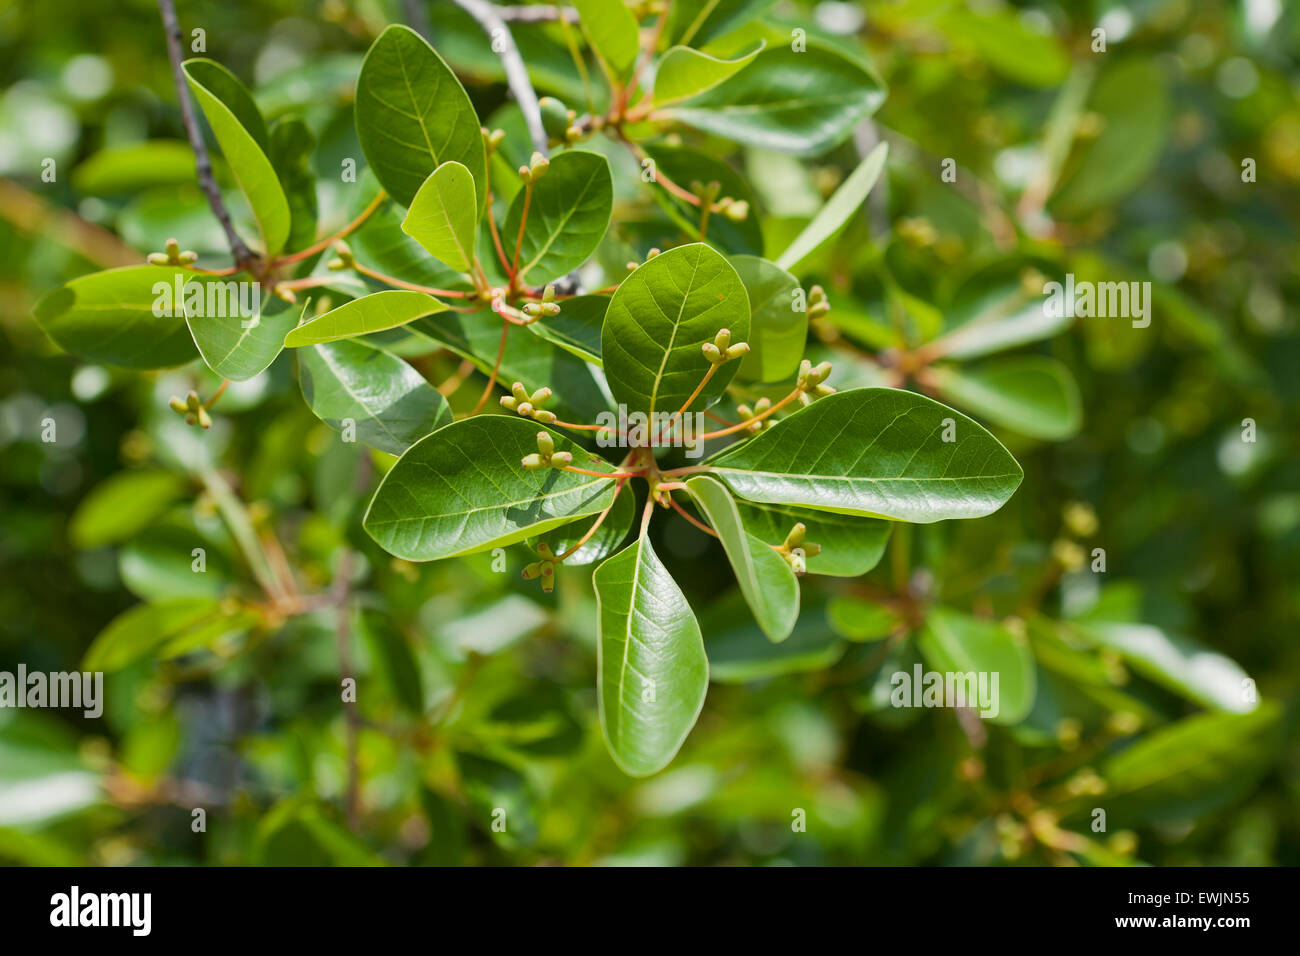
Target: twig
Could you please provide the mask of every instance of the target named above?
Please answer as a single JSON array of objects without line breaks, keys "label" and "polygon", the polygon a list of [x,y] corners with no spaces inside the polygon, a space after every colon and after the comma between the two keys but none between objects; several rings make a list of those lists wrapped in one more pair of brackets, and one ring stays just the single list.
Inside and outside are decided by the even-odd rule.
[{"label": "twig", "polygon": [[159,7],[165,31],[169,56],[183,125],[195,158],[197,176],[214,214],[225,232],[235,263],[241,268],[247,268],[258,261],[258,257],[253,253],[236,232],[215,180],[210,159],[195,117],[181,66],[181,54],[182,35],[173,0],[158,0]]},{"label": "twig", "polygon": [[53,240],[98,266],[105,268],[140,264],[143,256],[135,251],[112,232],[82,218],[76,213],[53,204],[6,179],[0,179],[0,216],[19,230],[30,235],[40,235]]},{"label": "twig", "polygon": [[571,7],[545,4],[522,6],[504,6],[498,8],[498,12],[502,19],[510,22],[523,23],[536,23],[562,20],[569,23],[576,23],[580,19],[577,10]]},{"label": "twig", "polygon": [[[341,551],[333,590],[338,613],[336,633],[340,672],[345,679],[350,677],[354,679],[350,643],[350,607],[348,599],[352,561],[352,551],[345,547]],[[359,828],[359,765],[358,744],[360,717],[355,699],[344,701],[347,726],[347,770],[346,813],[350,828],[356,833]]]},{"label": "twig", "polygon": [[547,155],[548,138],[542,123],[538,98],[529,78],[525,65],[502,14],[502,10],[485,0],[454,0],[454,2],[472,16],[495,43],[499,39],[502,47],[500,54],[508,85],[520,107],[536,152]]}]

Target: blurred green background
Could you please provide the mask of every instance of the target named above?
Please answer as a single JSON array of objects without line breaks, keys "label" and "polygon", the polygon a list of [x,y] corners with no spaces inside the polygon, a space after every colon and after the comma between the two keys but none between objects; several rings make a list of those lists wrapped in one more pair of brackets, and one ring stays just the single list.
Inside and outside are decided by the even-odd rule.
[{"label": "blurred green background", "polygon": [[[715,678],[698,725],[672,766],[648,781],[626,779],[607,757],[596,726],[594,609],[588,569],[565,571],[553,596],[520,579],[523,550],[499,573],[490,554],[423,567],[391,560],[359,530],[365,449],[340,443],[302,402],[291,356],[222,397],[211,433],[192,432],[165,406],[168,396],[218,384],[200,365],[147,375],[87,364],[57,350],[30,317],[37,298],[84,272],[140,261],[169,237],[221,264],[224,240],[198,190],[180,126],[156,5],[140,0],[101,6],[46,0],[0,4],[0,671],[76,669],[95,634],[137,601],[226,596],[247,576],[195,463],[216,464],[260,527],[274,528],[306,590],[328,588],[344,543],[357,550],[348,650],[361,681],[358,820],[346,819],[348,725],[339,702],[339,652],[334,609],[302,615],[250,642],[235,637],[196,660],[143,661],[108,677],[103,719],[62,711],[0,710],[0,862],[35,864],[477,863],[826,864],[1295,864],[1300,861],[1300,744],[1295,733],[1300,631],[1300,342],[1296,335],[1300,141],[1300,14],[1280,0],[939,4],[760,3],[770,24],[824,37],[874,61],[890,94],[861,141],[805,161],[703,141],[750,182],[767,246],[781,249],[877,137],[892,144],[888,174],[858,218],[802,272],[825,285],[836,308],[818,335],[845,377],[877,381],[897,309],[906,323],[947,325],[1024,268],[1154,282],[1152,327],[1092,319],[1023,350],[1064,362],[1082,395],[1082,428],[1058,442],[994,427],[1026,469],[1020,491],[992,518],[915,528],[863,582],[806,578],[800,629],[775,652],[748,618],[717,546],[673,515],[655,543],[701,618]],[[246,81],[266,115],[301,114],[315,134],[322,224],[343,222],[339,161],[361,155],[352,123],[351,93],[363,51],[403,3],[181,2],[182,27],[206,30],[206,52]],[[862,641],[833,609],[910,580],[930,601],[1024,623],[1038,663],[1036,706],[1018,726],[966,726],[947,710],[893,710],[888,675],[918,659],[911,640]],[[426,5],[433,43],[457,71],[485,119],[507,102],[498,60],[469,18],[442,0]],[[582,84],[553,23],[514,28],[538,90],[580,104]],[[609,261],[641,254],[672,221],[634,183],[619,193]],[[1233,659],[1256,684],[1260,706],[1239,715],[1203,687],[1212,651]],[[1158,652],[1145,662],[1085,634],[1087,621],[1147,625]],[[189,573],[193,541],[206,545],[207,574]],[[431,354],[428,371],[446,377],[458,360]],[[943,158],[957,159],[958,183],[940,180]],[[126,475],[119,498],[87,498]],[[1088,570],[1095,547],[1106,549],[1105,574]],[[493,809],[507,809],[507,832],[492,832]],[[1107,831],[1093,832],[1093,808],[1107,810]],[[57,441],[41,441],[44,418],[57,421]],[[207,810],[206,833],[193,830],[194,807]],[[1241,181],[1244,158],[1256,161],[1256,182]],[[1106,29],[1107,51],[1092,52],[1096,27]]]}]

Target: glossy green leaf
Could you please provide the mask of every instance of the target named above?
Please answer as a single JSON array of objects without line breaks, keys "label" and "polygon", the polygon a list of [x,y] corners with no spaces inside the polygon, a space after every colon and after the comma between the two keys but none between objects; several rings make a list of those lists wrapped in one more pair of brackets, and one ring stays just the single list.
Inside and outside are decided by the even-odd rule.
[{"label": "glossy green leaf", "polygon": [[1031,437],[1050,440],[1061,440],[1077,434],[1082,422],[1081,401],[1075,381],[1069,370],[1057,360],[1044,356],[1021,356],[994,360],[976,369],[933,367],[932,372],[936,386],[942,397],[998,425]]},{"label": "glossy green leaf", "polygon": [[[251,317],[239,314],[225,315],[187,314],[186,320],[195,344],[208,367],[221,377],[235,381],[244,381],[260,373],[270,365],[283,349],[285,337],[297,326],[298,312],[278,297],[260,301],[258,311]],[[207,280],[208,289],[223,285],[219,280]],[[224,284],[233,288],[237,283],[230,281]]]},{"label": "glossy green leaf", "polygon": [[669,107],[661,113],[688,125],[744,144],[807,156],[817,155],[842,141],[857,123],[873,113],[884,100],[885,86],[868,67],[830,46],[811,41],[805,53],[782,47],[765,50],[745,69],[718,86],[685,103]]},{"label": "glossy green leaf", "polygon": [[563,300],[560,315],[547,317],[526,326],[529,331],[580,358],[598,366],[602,364],[601,351],[601,334],[605,316],[610,300],[609,296],[585,295]]},{"label": "glossy green leaf", "polygon": [[775,643],[788,637],[798,617],[800,596],[798,580],[787,561],[766,543],[746,530],[736,504],[727,488],[715,479],[701,474],[686,481],[687,490],[718,534],[741,591],[765,635]]},{"label": "glossy green leaf", "polygon": [[670,43],[700,47],[757,17],[771,4],[773,0],[706,0],[694,3],[684,2],[670,4],[665,32],[665,39]]},{"label": "glossy green leaf", "polygon": [[[383,201],[358,230],[347,238],[357,260],[382,273],[408,282],[433,288],[459,290],[471,288],[466,278],[451,267],[431,257],[421,245],[403,231],[404,208],[390,198]],[[360,176],[348,214],[354,219],[366,209],[380,190],[371,170],[367,170]]]},{"label": "glossy green leaf", "polygon": [[293,329],[284,339],[284,346],[293,348],[333,341],[400,327],[420,317],[445,310],[447,305],[426,293],[404,290],[387,290],[350,301]]},{"label": "glossy green leaf", "polygon": [[198,82],[213,96],[223,103],[238,123],[252,138],[264,153],[269,153],[269,128],[251,93],[231,71],[221,64],[211,59],[198,57],[185,61],[183,67],[190,82]]},{"label": "glossy green leaf", "polygon": [[[745,289],[735,269],[708,245],[697,243],[674,248],[646,262],[624,280],[611,299],[602,333],[602,358],[614,397],[631,411],[676,413],[695,390],[710,367],[700,347],[713,341],[719,329],[730,329],[732,343],[747,339],[749,331],[749,305]],[[692,410],[700,410],[715,401],[735,374],[738,361],[723,364],[693,404]]]},{"label": "glossy green leaf", "polygon": [[290,207],[278,177],[266,153],[268,140],[264,122],[251,104],[251,98],[230,73],[211,60],[187,60],[183,65],[189,86],[208,121],[239,188],[248,201],[263,241],[263,252],[272,258],[284,249],[291,227]]},{"label": "glossy green leaf", "polygon": [[1148,624],[1089,621],[1078,624],[1089,643],[1118,652],[1134,671],[1202,705],[1226,711],[1243,713],[1256,708],[1254,684],[1236,662],[1190,638],[1169,633]]},{"label": "glossy green leaf", "polygon": [[[718,250],[733,254],[760,254],[764,248],[764,237],[752,190],[747,180],[724,161],[697,150],[679,146],[655,145],[647,148],[647,153],[654,163],[653,174],[657,177],[661,175],[687,189],[693,189],[695,184],[702,186],[715,182],[720,185],[719,198],[727,198],[749,205],[748,216],[736,223],[721,212],[712,213],[707,221],[705,239]],[[653,187],[655,199],[687,236],[698,237],[701,218],[700,207],[675,196],[660,184]]]},{"label": "glossy green leaf", "polygon": [[643,537],[598,567],[593,578],[597,598],[599,625],[598,660],[598,696],[601,727],[608,750],[620,768],[632,776],[646,776],[660,770],[673,759],[697,719],[706,697],[709,669],[699,626],[680,588],[658,558],[648,538]]},{"label": "glossy green leaf", "polygon": [[403,206],[409,206],[424,181],[440,164],[453,161],[465,165],[474,179],[479,204],[484,201],[486,161],[480,123],[464,87],[433,48],[413,30],[401,25],[389,25],[373,44],[364,59],[357,83],[355,111],[357,133],[363,151],[380,184]]},{"label": "glossy green leaf", "polygon": [[1011,725],[1023,720],[1033,706],[1036,683],[1035,665],[1026,639],[1013,633],[994,621],[970,616],[945,608],[933,608],[916,640],[929,669],[943,673],[988,675],[988,689],[993,692],[992,675],[997,674],[997,684],[987,715],[980,710],[981,702],[977,700],[966,704],[997,724]]},{"label": "glossy green leaf", "polygon": [[795,293],[800,287],[797,279],[781,268],[757,256],[734,256],[729,259],[745,286],[751,310],[749,339],[750,351],[742,360],[736,376],[742,381],[775,382],[785,380],[795,373],[803,357],[808,327],[807,309],[798,309]]},{"label": "glossy green leaf", "polygon": [[[714,473],[743,498],[760,502],[923,523],[953,518],[979,517],[997,510],[1011,496],[1023,477],[1022,469],[999,442],[976,422],[930,399],[906,391],[883,388],[864,388],[835,393],[777,423],[770,429],[708,461]],[[946,430],[955,440],[943,441]]]},{"label": "glossy green leaf", "polygon": [[304,398],[315,414],[336,430],[342,431],[346,420],[353,422],[356,440],[394,455],[401,455],[417,440],[451,422],[452,415],[445,398],[410,365],[393,355],[360,342],[338,341],[304,348],[298,354],[300,365],[300,382]]},{"label": "glossy green leaf", "polygon": [[[564,560],[564,566],[580,566],[594,563],[612,554],[622,546],[637,515],[635,493],[626,486],[616,498],[613,507],[592,536],[576,551]],[[567,524],[548,532],[540,537],[557,557],[576,545],[592,525],[594,519],[585,519]]]},{"label": "glossy green leaf", "polygon": [[176,282],[191,280],[194,273],[157,266],[134,266],[81,276],[52,291],[37,303],[32,314],[48,335],[63,349],[82,358],[130,368],[149,369],[180,365],[196,357],[195,347],[184,319],[184,308],[174,309],[172,301]]},{"label": "glossy green leaf", "polygon": [[129,538],[149,524],[185,493],[186,484],[183,477],[156,468],[117,472],[95,487],[81,502],[72,516],[69,533],[74,546],[81,548],[95,548],[119,543]]},{"label": "glossy green leaf", "polygon": [[306,248],[314,242],[318,215],[318,203],[315,174],[310,161],[316,141],[307,124],[296,116],[281,118],[270,128],[267,155],[276,171],[290,208],[291,226],[285,248],[292,250]]},{"label": "glossy green leaf", "polygon": [[441,164],[423,183],[413,199],[402,227],[403,231],[419,242],[430,254],[458,271],[469,272],[473,261],[478,209],[474,183],[468,169],[460,163],[452,161]]},{"label": "glossy green leaf", "polygon": [[[613,183],[608,160],[601,154],[579,150],[566,150],[550,160],[549,168],[534,187],[517,259],[519,272],[531,285],[543,285],[567,274],[585,263],[599,245],[609,227],[613,203]],[[516,247],[526,194],[522,190],[511,203],[502,236],[507,258],[516,262]]]},{"label": "glossy green leaf", "polygon": [[888,152],[888,143],[881,143],[870,152],[824,204],[810,222],[776,260],[776,265],[783,269],[794,269],[828,240],[856,214],[884,170]]},{"label": "glossy green leaf", "polygon": [[591,46],[616,75],[624,76],[628,74],[639,53],[639,32],[637,20],[623,0],[573,0],[573,6],[577,9],[582,27],[590,42]]},{"label": "glossy green leaf", "polygon": [[716,86],[748,66],[767,44],[761,40],[759,45],[747,53],[731,59],[718,58],[684,46],[676,46],[667,51],[659,61],[654,83],[653,101],[658,107],[692,97]]},{"label": "glossy green leaf", "polygon": [[893,523],[888,521],[787,506],[737,500],[743,523],[749,532],[769,544],[781,544],[797,522],[804,523],[806,530],[805,541],[819,545],[821,549],[819,553],[806,558],[808,573],[840,577],[857,577],[874,568],[882,557]]},{"label": "glossy green leaf", "polygon": [[1101,773],[1108,784],[1107,801],[1115,801],[1111,826],[1131,826],[1139,823],[1194,819],[1234,801],[1252,790],[1276,753],[1282,731],[1281,710],[1271,701],[1246,714],[1221,713],[1196,715],[1155,731],[1114,756],[1101,766]]},{"label": "glossy green leaf", "polygon": [[[376,492],[363,521],[367,532],[388,552],[406,560],[427,561],[468,554],[521,541],[582,516],[596,514],[612,503],[614,480],[547,468],[529,472],[520,461],[537,450],[537,433],[546,429],[522,418],[490,415],[465,419],[442,428],[413,445],[389,471]],[[575,465],[597,471],[615,470],[562,435],[551,431],[555,450],[572,452]]]}]

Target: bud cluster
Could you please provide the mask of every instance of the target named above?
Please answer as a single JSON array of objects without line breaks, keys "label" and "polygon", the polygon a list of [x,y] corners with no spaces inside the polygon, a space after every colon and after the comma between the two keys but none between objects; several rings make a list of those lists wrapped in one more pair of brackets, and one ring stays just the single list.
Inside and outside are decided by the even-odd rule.
[{"label": "bud cluster", "polygon": [[193,264],[197,259],[197,253],[190,251],[181,251],[178,240],[170,237],[165,244],[165,252],[159,253],[150,253],[147,257],[148,263],[155,265],[184,267]]},{"label": "bud cluster", "polygon": [[212,422],[196,391],[190,391],[185,399],[175,396],[170,399],[169,404],[172,410],[183,416],[188,424],[192,426],[197,424],[206,429],[211,427]]},{"label": "bud cluster", "polygon": [[727,362],[744,356],[751,350],[748,343],[742,341],[731,345],[731,332],[726,328],[719,330],[712,343],[704,343],[701,347],[705,357],[713,366],[719,366]]},{"label": "bud cluster", "polygon": [[502,406],[517,413],[523,417],[530,418],[543,424],[553,424],[556,420],[556,415],[539,407],[552,397],[554,391],[545,385],[530,395],[521,382],[515,382],[512,387],[512,395],[501,397],[500,402]]},{"label": "bud cluster", "polygon": [[802,405],[807,406],[818,398],[825,397],[835,392],[834,388],[824,384],[832,369],[830,361],[824,361],[814,366],[806,359],[801,362],[797,380],[797,387],[799,391],[799,399]]},{"label": "bud cluster", "polygon": [[537,442],[538,452],[524,457],[521,461],[524,468],[531,471],[549,467],[562,470],[571,464],[573,459],[572,453],[565,451],[555,452],[553,438],[549,432],[542,431],[537,433]]}]

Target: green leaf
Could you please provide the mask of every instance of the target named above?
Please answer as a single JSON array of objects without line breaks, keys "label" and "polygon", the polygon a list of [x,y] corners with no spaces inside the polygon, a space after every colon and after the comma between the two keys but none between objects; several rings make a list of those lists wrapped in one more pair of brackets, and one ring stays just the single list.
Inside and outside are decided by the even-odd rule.
[{"label": "green leaf", "polygon": [[[706,239],[712,245],[725,252],[739,254],[760,254],[764,247],[764,239],[753,193],[746,179],[721,160],[690,148],[656,145],[646,149],[655,166],[654,173],[690,189],[693,183],[705,185],[716,181],[720,187],[719,197],[726,197],[749,204],[750,210],[745,219],[735,223],[721,212],[711,214],[706,225]],[[690,237],[698,236],[701,213],[700,207],[675,196],[666,189],[656,186],[653,195],[677,225]]]},{"label": "green leaf", "polygon": [[639,51],[639,30],[636,18],[622,0],[573,0],[573,5],[578,11],[582,27],[588,38],[592,48],[617,76],[626,76],[635,62]]},{"label": "green leaf", "polygon": [[889,608],[871,601],[851,596],[833,598],[827,609],[828,622],[836,633],[850,640],[859,642],[883,640],[893,635],[903,622],[899,615]]},{"label": "green leaf", "polygon": [[[490,829],[491,838],[505,849],[516,849],[521,846],[530,846],[536,841],[538,828],[534,806],[537,801],[537,796],[527,777],[519,770],[509,764],[467,753],[458,753],[456,757],[466,798],[476,818],[483,821],[484,829]],[[507,826],[499,829],[488,824],[502,814]]]},{"label": "green leaf", "polygon": [[[555,393],[545,406],[564,421],[591,422],[600,412],[608,409],[608,400],[593,376],[592,367],[569,351],[558,348],[536,335],[512,326],[508,331],[506,346],[500,365],[499,383],[505,388],[517,380],[532,392],[544,386],[553,388]],[[475,313],[447,311],[417,320],[409,328],[445,346],[457,354],[472,361],[477,369],[485,375],[490,374],[499,349],[504,319],[488,309]]]},{"label": "green leaf", "polygon": [[108,146],[94,153],[78,165],[72,172],[72,186],[79,194],[96,196],[135,194],[149,187],[185,185],[196,182],[194,155],[188,143],[178,140],[152,140]]},{"label": "green leaf", "polygon": [[239,188],[248,201],[263,241],[263,250],[267,257],[274,257],[284,249],[291,227],[290,207],[277,175],[266,153],[268,141],[265,124],[247,92],[227,70],[209,59],[187,60],[183,65],[189,86],[208,121]]},{"label": "green leaf", "polygon": [[874,186],[885,167],[888,151],[888,143],[880,143],[863,160],[820,209],[811,221],[776,260],[776,265],[783,269],[793,269],[820,247],[854,216]]},{"label": "green leaf", "polygon": [[[624,542],[636,516],[635,496],[633,492],[625,487],[615,500],[613,507],[593,536],[563,562],[566,567],[592,564],[615,552]],[[539,539],[546,543],[555,555],[563,554],[576,544],[591,526],[592,521],[575,521],[548,532]]]},{"label": "green leaf", "polygon": [[826,45],[810,41],[806,53],[783,47],[765,50],[748,67],[725,82],[686,103],[668,107],[662,115],[710,133],[748,145],[806,156],[818,155],[842,141],[857,123],[873,113],[884,100],[885,86],[867,66]]},{"label": "green leaf", "polygon": [[1044,356],[1024,356],[995,360],[977,369],[959,369],[951,367],[933,367],[931,373],[941,396],[1001,426],[1034,438],[1060,440],[1071,437],[1079,431],[1082,419],[1081,401],[1075,381],[1067,368],[1057,360]]},{"label": "green leaf", "polygon": [[[888,388],[862,388],[832,394],[799,411],[750,440],[726,450],[709,462],[713,471],[741,497],[754,501],[923,523],[954,518],[978,517],[994,512],[1011,496],[1024,475],[1019,465],[994,437],[971,419],[923,396]],[[942,440],[946,430],[956,438],[950,442]]]},{"label": "green leaf", "polygon": [[708,657],[710,681],[720,684],[739,684],[766,680],[791,674],[825,670],[840,660],[848,646],[827,625],[819,607],[806,608],[787,640],[776,644],[766,639],[759,628],[744,611],[742,598],[733,592],[732,596],[722,599],[702,614],[704,629],[708,636],[705,648]]},{"label": "green leaf", "polygon": [[119,543],[133,536],[166,511],[171,504],[183,496],[186,486],[184,479],[170,472],[156,469],[117,472],[95,487],[81,502],[72,516],[69,533],[76,548],[96,548]]},{"label": "green leaf", "polygon": [[1283,730],[1280,707],[1270,702],[1247,714],[1204,714],[1185,719],[1158,730],[1133,744],[1102,765],[1101,772],[1108,785],[1107,799],[1117,801],[1111,821],[1125,827],[1140,823],[1195,819],[1251,793],[1274,759]]},{"label": "green leaf", "polygon": [[284,346],[293,348],[324,343],[399,327],[423,316],[444,311],[448,306],[432,296],[419,292],[404,290],[389,290],[371,294],[348,302],[293,329],[284,339]]},{"label": "green leaf", "polygon": [[375,668],[400,706],[409,713],[418,716],[424,712],[424,696],[419,665],[408,641],[382,612],[371,608],[362,608],[357,613],[357,629],[365,641]]},{"label": "green leaf", "polygon": [[959,323],[931,343],[930,348],[935,356],[962,359],[979,357],[1050,337],[1070,325],[1074,318],[1068,315],[1056,315],[1045,307],[1045,298],[1030,296],[1016,283],[1001,285],[965,304],[955,319]]},{"label": "green leaf", "polygon": [[[260,373],[270,365],[283,349],[285,338],[297,325],[298,315],[288,304],[277,298],[260,301],[257,314],[250,318],[240,314],[224,315],[187,314],[186,321],[195,344],[208,367],[221,377],[236,381],[244,381]],[[208,290],[223,284],[218,280],[207,280]],[[226,287],[237,287],[237,282],[228,281]]]},{"label": "green leaf", "polygon": [[677,753],[701,711],[707,691],[709,668],[698,624],[685,597],[654,551],[648,539],[643,537],[598,567],[594,575],[599,621],[598,666],[598,697],[601,726],[608,750],[619,767],[632,776],[647,776],[665,767]]},{"label": "green leaf", "polygon": [[311,162],[311,156],[315,146],[315,138],[304,121],[296,116],[281,118],[270,130],[268,156],[277,173],[291,212],[291,227],[285,247],[291,250],[306,248],[314,242],[318,215],[318,204],[315,175]]},{"label": "green leaf", "polygon": [[[602,356],[613,397],[632,411],[672,414],[682,407],[711,367],[700,347],[713,341],[719,329],[730,329],[732,343],[744,341],[749,335],[749,305],[745,289],[736,271],[722,256],[705,244],[696,243],[674,248],[646,262],[625,279],[611,298],[602,333]],[[735,374],[738,361],[723,364],[694,402],[694,409],[702,409],[717,399]]]},{"label": "green leaf", "polygon": [[445,398],[410,365],[393,355],[360,342],[340,341],[305,348],[299,352],[300,382],[304,398],[315,414],[339,432],[348,418],[355,424],[357,440],[391,454],[400,455],[421,438],[451,422],[452,414]]},{"label": "green leaf", "polygon": [[760,539],[746,531],[736,504],[727,488],[715,479],[702,475],[687,479],[686,488],[718,534],[743,596],[764,633],[772,642],[780,642],[789,636],[798,617],[800,596],[798,580],[786,560]]},{"label": "green leaf", "polygon": [[469,272],[473,261],[478,209],[474,182],[466,166],[454,161],[441,164],[423,183],[413,199],[402,227],[403,231],[419,242],[431,255],[461,272]]},{"label": "green leaf", "polygon": [[[184,507],[135,535],[123,546],[118,556],[118,573],[125,587],[138,598],[153,603],[179,598],[218,598],[236,586],[235,560],[229,549],[229,540],[201,530],[194,523],[191,507]],[[203,548],[203,573],[195,573],[196,548]],[[202,519],[207,523],[221,521],[214,517]]]},{"label": "green leaf", "polygon": [[182,63],[189,83],[199,83],[228,109],[240,126],[245,130],[264,153],[269,153],[270,138],[266,122],[251,93],[231,71],[221,64],[209,58],[193,58]]},{"label": "green leaf", "polygon": [[545,318],[525,326],[529,331],[580,358],[598,366],[602,365],[601,350],[601,334],[610,296],[585,295],[563,300],[560,315]]},{"label": "green leaf", "polygon": [[684,46],[676,46],[667,51],[659,61],[654,83],[653,101],[658,107],[692,97],[718,85],[749,65],[766,46],[766,41],[760,41],[759,45],[749,52],[732,59],[721,59]]},{"label": "green leaf", "polygon": [[[940,607],[931,610],[917,639],[918,646],[928,665],[934,671],[959,674],[988,674],[992,691],[992,675],[996,674],[998,682],[990,710],[997,710],[987,718],[997,724],[1012,725],[1024,719],[1031,709],[1035,698],[1036,670],[1027,640],[1014,634],[994,621],[970,616]],[[966,704],[979,711],[979,700]]]},{"label": "green leaf", "polygon": [[746,289],[751,311],[749,341],[752,350],[742,360],[736,375],[741,381],[774,382],[785,380],[795,373],[803,356],[807,336],[808,322],[806,309],[797,310],[793,293],[800,288],[798,280],[783,269],[764,259],[754,256],[734,256],[728,259],[739,275]]},{"label": "green leaf", "polygon": [[[600,154],[581,150],[568,150],[551,159],[548,170],[534,187],[517,260],[520,278],[526,275],[532,285],[543,285],[567,274],[585,263],[600,243],[609,227],[613,203],[613,184],[608,160]],[[526,191],[520,191],[512,202],[507,215],[503,238],[507,259],[516,262],[516,248]]]},{"label": "green leaf", "polygon": [[1164,149],[1172,110],[1164,68],[1157,61],[1143,57],[1122,61],[1103,71],[1093,90],[1087,109],[1099,116],[1103,124],[1096,138],[1081,141],[1066,165],[1059,189],[1049,202],[1049,210],[1056,216],[1077,218],[1119,199],[1141,185],[1153,171]]},{"label": "green leaf", "polygon": [[386,861],[371,849],[357,836],[329,816],[327,809],[305,800],[294,799],[281,802],[263,816],[257,826],[252,859],[256,866],[322,866],[366,867],[386,865]]},{"label": "green leaf", "polygon": [[1070,54],[1053,34],[1033,30],[1022,21],[1018,12],[1010,9],[976,13],[959,7],[945,13],[939,20],[939,25],[954,42],[972,48],[976,55],[999,73],[1011,80],[1033,86],[1046,87],[1057,85],[1065,79],[1070,65]]},{"label": "green leaf", "polygon": [[117,617],[94,639],[83,659],[82,668],[88,671],[116,671],[154,652],[169,642],[189,632],[221,620],[224,616],[219,601],[197,598],[171,601],[157,604],[142,604],[129,609]]},{"label": "green leaf", "polygon": [[529,471],[520,464],[523,457],[537,452],[537,433],[549,431],[556,451],[572,452],[575,465],[597,471],[615,470],[567,438],[523,418],[489,415],[460,420],[439,430],[411,446],[387,474],[375,494],[363,522],[367,532],[388,552],[409,561],[426,561],[464,555],[518,542],[580,517],[599,513],[612,502],[614,480],[547,468]]},{"label": "green leaf", "polygon": [[821,546],[821,552],[807,558],[807,571],[811,574],[841,577],[858,577],[875,567],[882,557],[893,523],[888,521],[785,506],[738,500],[737,504],[745,527],[753,534],[769,544],[781,544],[796,523],[804,523],[806,530],[805,541]]},{"label": "green leaf", "polygon": [[1078,623],[1078,627],[1089,643],[1116,651],[1138,673],[1202,705],[1225,711],[1243,713],[1255,709],[1255,702],[1246,695],[1249,677],[1235,661],[1187,637],[1168,633],[1148,624],[1087,621]]},{"label": "green leaf", "polygon": [[771,4],[773,0],[705,0],[700,3],[674,3],[669,6],[668,20],[665,30],[666,39],[671,43],[700,47],[757,17]]},{"label": "green leaf", "polygon": [[85,359],[131,368],[152,369],[184,364],[195,357],[195,346],[183,317],[185,310],[172,308],[172,294],[178,277],[182,283],[193,278],[194,273],[157,266],[135,266],[84,275],[65,284],[42,298],[33,309],[34,317],[54,342],[67,351]]},{"label": "green leaf", "polygon": [[362,64],[357,83],[355,110],[357,134],[363,151],[380,184],[400,204],[408,207],[425,179],[442,163],[454,161],[464,165],[474,178],[479,205],[485,200],[486,157],[479,120],[463,86],[432,47],[414,31],[402,25],[389,25],[373,43]]},{"label": "green leaf", "polygon": [[[364,225],[347,238],[357,260],[380,272],[415,284],[442,289],[470,289],[467,279],[449,266],[429,256],[422,246],[403,231],[404,209],[391,199],[385,199],[366,221]],[[367,169],[360,177],[349,211],[349,218],[356,218],[378,194],[380,188],[371,171]]]}]

